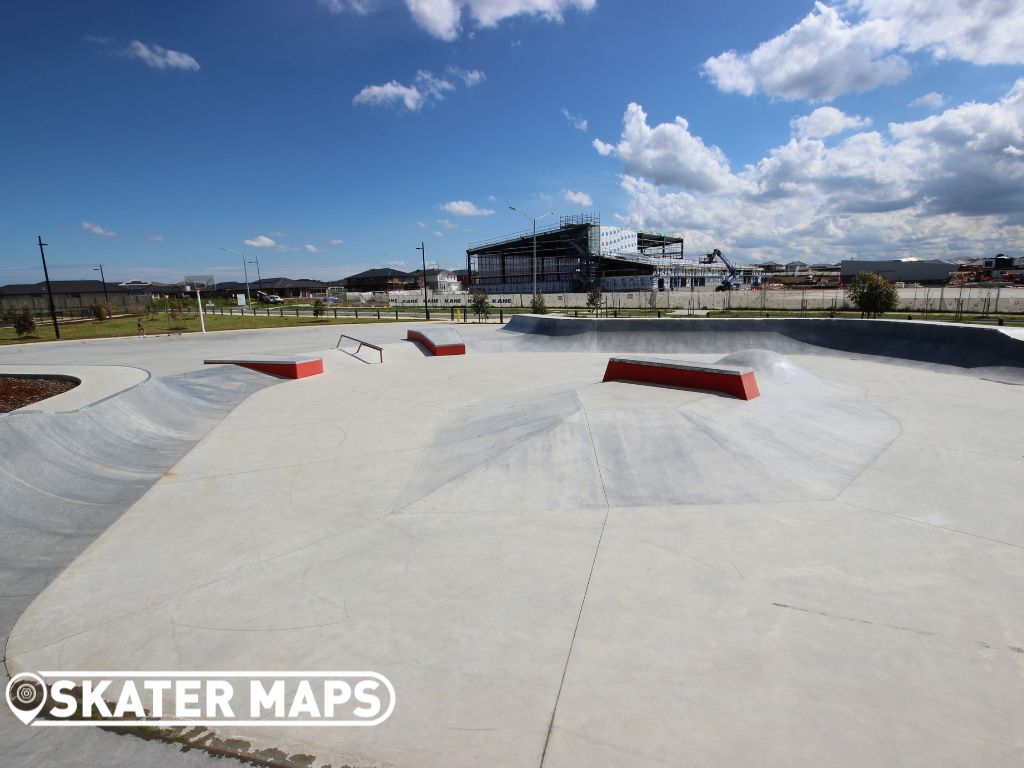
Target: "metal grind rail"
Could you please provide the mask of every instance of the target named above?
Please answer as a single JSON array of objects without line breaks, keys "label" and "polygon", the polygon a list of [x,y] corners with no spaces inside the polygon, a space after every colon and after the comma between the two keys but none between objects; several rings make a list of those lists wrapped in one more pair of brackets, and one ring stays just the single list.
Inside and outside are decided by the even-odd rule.
[{"label": "metal grind rail", "polygon": [[355,342],[359,345],[354,355],[358,355],[361,350],[364,346],[378,351],[380,358],[380,363],[383,364],[383,351],[382,347],[346,334],[341,334],[336,345],[336,349],[341,349],[341,340],[348,339]]}]

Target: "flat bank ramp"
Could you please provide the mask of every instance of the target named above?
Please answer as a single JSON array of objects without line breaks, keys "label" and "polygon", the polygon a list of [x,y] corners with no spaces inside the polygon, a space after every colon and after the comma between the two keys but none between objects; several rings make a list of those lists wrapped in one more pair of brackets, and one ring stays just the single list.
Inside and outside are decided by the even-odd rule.
[{"label": "flat bank ramp", "polygon": [[252,393],[276,382],[271,378],[242,368],[224,367],[150,380],[94,404],[67,413],[15,412],[0,418],[0,646],[5,649],[10,631],[26,607],[85,548],[144,493],[222,419]]},{"label": "flat bank ramp", "polygon": [[785,354],[843,353],[876,356],[941,366],[988,370],[1012,379],[1024,381],[1024,340],[997,328],[914,321],[866,320],[842,318],[630,319],[583,319],[517,314],[505,326],[503,339],[496,344],[503,351],[538,351],[702,353],[725,353],[748,349],[764,349]]}]

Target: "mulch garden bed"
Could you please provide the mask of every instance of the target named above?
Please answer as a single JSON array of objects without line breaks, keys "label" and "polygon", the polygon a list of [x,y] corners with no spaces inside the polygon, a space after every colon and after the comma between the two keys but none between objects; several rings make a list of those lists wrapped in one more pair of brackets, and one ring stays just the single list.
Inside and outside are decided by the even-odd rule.
[{"label": "mulch garden bed", "polygon": [[77,386],[77,382],[61,379],[12,376],[0,376],[0,413],[6,413],[67,391]]}]

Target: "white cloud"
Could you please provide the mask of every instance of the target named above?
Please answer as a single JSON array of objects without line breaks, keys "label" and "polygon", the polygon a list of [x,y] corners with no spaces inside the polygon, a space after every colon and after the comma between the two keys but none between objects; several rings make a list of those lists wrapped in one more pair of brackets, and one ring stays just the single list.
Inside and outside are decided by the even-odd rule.
[{"label": "white cloud", "polygon": [[485,73],[479,70],[464,70],[450,65],[447,70],[449,74],[462,80],[466,87],[472,87],[478,85],[487,79]]},{"label": "white cloud", "polygon": [[447,219],[438,219],[436,222],[446,228],[451,229],[457,226]]},{"label": "white cloud", "polygon": [[319,0],[320,5],[334,13],[352,12],[361,15],[367,15],[374,7],[374,3],[370,0]]},{"label": "white cloud", "polygon": [[721,90],[749,95],[760,93],[787,100],[828,101],[846,93],[861,92],[903,80],[910,74],[910,65],[903,53],[929,52],[935,60],[958,59],[976,64],[1024,64],[1024,0],[845,0],[834,7],[816,1],[814,11],[784,33],[764,42],[748,54],[729,50],[704,62],[703,71]]},{"label": "white cloud", "polygon": [[580,115],[576,115],[572,113],[567,109],[563,107],[561,110],[563,116],[570,125],[576,129],[585,132],[588,128],[588,123],[587,119]]},{"label": "white cloud", "polygon": [[116,232],[110,231],[94,223],[82,221],[80,226],[86,231],[92,234],[103,236],[112,237],[116,237]]},{"label": "white cloud", "polygon": [[718,190],[730,184],[731,176],[727,159],[718,147],[705,145],[702,139],[691,134],[686,119],[677,116],[674,123],[659,125],[652,129],[647,123],[647,116],[640,104],[630,103],[624,115],[624,127],[618,145],[609,145],[595,138],[593,145],[602,156],[615,155],[621,160],[626,173],[647,178],[659,184],[674,184],[706,192]]},{"label": "white cloud", "polygon": [[408,268],[409,264],[406,260],[391,260],[386,262],[386,266],[396,269],[404,269]]},{"label": "white cloud", "polygon": [[147,236],[147,240],[154,241],[162,241],[165,239],[164,236],[157,234],[151,234]]},{"label": "white cloud", "polygon": [[160,69],[176,69],[198,71],[201,67],[194,57],[189,54],[164,48],[154,44],[148,45],[137,40],[132,40],[125,52],[127,56],[141,60],[150,67]]},{"label": "white cloud", "polygon": [[915,99],[908,103],[908,107],[914,108],[921,107],[931,110],[936,110],[944,106],[946,102],[946,98],[943,94],[936,92],[930,92]]},{"label": "white cloud", "polygon": [[308,243],[303,246],[306,251],[312,253],[319,253],[322,251],[318,247],[313,244],[308,244]]},{"label": "white cloud", "polygon": [[251,247],[265,248],[268,247],[275,247],[276,245],[275,241],[264,235],[260,235],[255,238],[243,240],[244,244]]},{"label": "white cloud", "polygon": [[469,201],[459,200],[443,203],[438,207],[454,215],[461,216],[489,216],[494,214],[494,210],[480,207]]},{"label": "white cloud", "polygon": [[[446,78],[438,77],[426,70],[419,70],[411,85],[405,85],[393,80],[382,85],[372,85],[364,87],[353,99],[353,104],[377,106],[403,106],[407,111],[415,112],[429,104],[442,101],[448,93],[456,90],[456,85]],[[484,73],[477,70],[467,71],[449,67],[450,72],[468,87],[476,85],[486,79]]]},{"label": "white cloud", "polygon": [[703,71],[720,90],[750,95],[761,92],[787,100],[804,99],[814,101],[830,100],[844,93],[864,91],[902,80],[910,73],[910,65],[903,57],[889,54],[898,44],[898,34],[895,25],[880,19],[851,25],[842,18],[837,10],[818,2],[810,14],[784,33],[763,43],[751,53],[740,54],[733,50],[705,60]]},{"label": "white cloud", "polygon": [[565,200],[569,203],[574,205],[588,207],[592,205],[593,203],[591,196],[586,193],[581,191],[563,190],[562,193]]},{"label": "white cloud", "polygon": [[443,232],[436,230],[434,230],[432,234],[436,237],[440,238],[444,236]]},{"label": "white cloud", "polygon": [[335,245],[339,245],[344,243],[345,241],[342,239],[336,238],[329,240],[330,244]]},{"label": "white cloud", "polygon": [[909,51],[926,51],[936,59],[957,59],[981,65],[1024,63],[1024,2],[1020,0],[911,0],[854,0],[853,5],[863,12],[868,20],[881,20],[897,26],[902,46]]},{"label": "white cloud", "polygon": [[462,27],[462,17],[464,8],[475,25],[484,28],[495,27],[505,19],[523,14],[537,16],[549,21],[561,22],[565,11],[572,8],[587,12],[595,7],[597,0],[405,0],[407,6],[417,24],[432,35],[446,41],[453,41],[459,37]]},{"label": "white cloud", "polygon": [[498,200],[497,196],[492,195],[488,195],[486,199],[490,202],[497,202]]},{"label": "white cloud", "polygon": [[426,230],[427,226],[424,221],[417,221],[417,226]]},{"label": "white cloud", "polygon": [[795,118],[789,122],[795,135],[801,138],[822,138],[869,126],[873,123],[870,118],[849,115],[831,106],[818,108],[808,115]]},{"label": "white cloud", "polygon": [[[757,259],[830,261],[853,256],[864,258],[975,256],[988,251],[1006,251],[1010,244],[1024,240],[1024,169],[1024,109],[1024,82],[1021,78],[1003,98],[993,103],[967,103],[921,120],[889,124],[885,131],[861,130],[832,145],[798,133],[785,144],[770,149],[762,159],[733,172],[722,154],[713,185],[692,174],[692,155],[704,145],[700,137],[678,141],[659,140],[659,130],[678,140],[679,120],[639,132],[626,151],[612,147],[623,163],[622,187],[630,202],[621,219],[630,226],[685,232],[694,250],[717,247],[742,257]],[[637,158],[659,157],[672,172],[657,171]],[[681,154],[674,162],[666,154],[672,151]],[[625,121],[635,118],[638,108]]]}]

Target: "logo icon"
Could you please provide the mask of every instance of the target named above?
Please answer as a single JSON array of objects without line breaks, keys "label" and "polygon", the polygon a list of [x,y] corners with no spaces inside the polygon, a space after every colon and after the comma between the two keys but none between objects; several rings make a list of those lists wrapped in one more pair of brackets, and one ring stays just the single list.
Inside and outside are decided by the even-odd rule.
[{"label": "logo icon", "polygon": [[32,673],[23,673],[15,676],[10,680],[6,688],[6,694],[8,705],[16,717],[24,724],[30,723],[39,713],[45,705],[47,699],[46,686],[42,678]]}]

